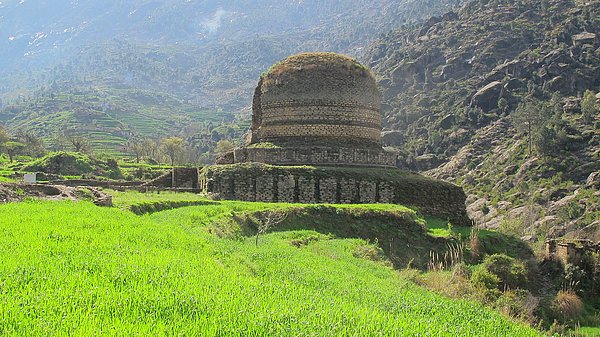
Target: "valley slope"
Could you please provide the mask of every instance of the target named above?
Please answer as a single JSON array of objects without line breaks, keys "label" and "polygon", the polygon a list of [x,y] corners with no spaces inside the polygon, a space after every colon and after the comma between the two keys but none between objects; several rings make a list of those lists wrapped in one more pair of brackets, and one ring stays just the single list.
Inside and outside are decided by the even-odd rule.
[{"label": "valley slope", "polygon": [[479,1],[466,3],[459,11],[432,18],[423,25],[407,26],[380,39],[370,50],[370,64],[379,75],[385,101],[386,143],[399,151],[401,165],[461,184],[471,194],[469,198],[471,215],[479,224],[489,227],[500,227],[517,235],[529,235],[529,239],[573,233],[577,236],[598,239],[600,214],[597,172],[600,168],[600,139],[598,105],[595,96],[600,87],[600,1]]}]

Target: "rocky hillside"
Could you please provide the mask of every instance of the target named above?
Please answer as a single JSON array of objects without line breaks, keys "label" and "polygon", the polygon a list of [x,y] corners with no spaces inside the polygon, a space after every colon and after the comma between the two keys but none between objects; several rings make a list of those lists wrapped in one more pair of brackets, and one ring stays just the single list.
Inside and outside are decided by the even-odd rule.
[{"label": "rocky hillside", "polygon": [[380,76],[379,82],[384,91],[386,130],[384,139],[388,145],[397,149],[401,165],[426,172],[430,175],[463,184],[469,193],[471,215],[480,225],[500,228],[518,235],[528,235],[532,239],[570,234],[598,238],[600,223],[600,194],[598,190],[598,171],[600,167],[600,119],[595,95],[600,89],[600,1],[551,0],[537,1],[474,0],[464,5],[460,10],[432,18],[424,24],[408,26],[388,34],[375,44],[369,52],[370,64]]}]

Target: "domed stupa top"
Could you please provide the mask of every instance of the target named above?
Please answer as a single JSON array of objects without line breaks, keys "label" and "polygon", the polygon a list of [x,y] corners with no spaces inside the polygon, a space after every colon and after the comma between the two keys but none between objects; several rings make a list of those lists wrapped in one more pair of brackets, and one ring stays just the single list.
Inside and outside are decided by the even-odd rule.
[{"label": "domed stupa top", "polygon": [[313,146],[374,147],[381,147],[381,109],[380,95],[374,77],[368,69],[352,58],[334,53],[304,53],[291,56],[276,64],[263,74],[255,91],[253,103],[253,122],[250,144],[265,142]]}]

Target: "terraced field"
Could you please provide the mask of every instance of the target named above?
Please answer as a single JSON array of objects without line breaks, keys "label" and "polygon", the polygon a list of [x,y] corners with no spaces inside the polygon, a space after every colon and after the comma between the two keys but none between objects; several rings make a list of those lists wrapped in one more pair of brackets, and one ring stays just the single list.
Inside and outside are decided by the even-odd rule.
[{"label": "terraced field", "polygon": [[[512,321],[474,302],[451,300],[424,290],[405,279],[383,259],[376,258],[379,248],[363,239],[337,237],[312,230],[282,230],[261,235],[257,245],[253,234],[226,238],[210,234],[206,227],[219,216],[238,216],[244,212],[274,209],[273,205],[229,202],[217,202],[157,212],[140,216],[120,208],[100,208],[88,202],[30,201],[0,205],[0,336],[76,336],[109,335],[145,336],[154,335],[219,336],[537,336],[539,332]],[[390,211],[411,221],[420,221],[411,210],[399,206],[391,211],[382,206],[374,206],[368,211],[377,214]],[[135,195],[115,195],[115,202],[123,209],[134,204]],[[365,206],[334,206],[340,213],[359,210]],[[280,209],[302,206],[279,204]]]},{"label": "terraced field", "polygon": [[35,100],[19,103],[0,110],[0,123],[5,124],[10,131],[15,134],[20,131],[30,132],[38,136],[51,148],[55,148],[69,136],[84,136],[95,151],[110,155],[118,155],[123,153],[125,144],[131,136],[157,138],[180,134],[183,129],[193,124],[218,126],[228,114],[187,104],[168,95],[140,90],[97,88],[79,89],[69,93],[57,95],[51,94],[41,96]]}]

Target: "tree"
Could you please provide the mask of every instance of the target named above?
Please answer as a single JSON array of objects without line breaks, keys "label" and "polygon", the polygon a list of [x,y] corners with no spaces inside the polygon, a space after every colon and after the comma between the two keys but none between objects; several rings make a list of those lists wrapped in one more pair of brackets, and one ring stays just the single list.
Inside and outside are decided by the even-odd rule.
[{"label": "tree", "polygon": [[24,150],[24,154],[34,157],[40,157],[46,154],[46,149],[43,140],[31,132],[18,132],[17,137],[18,141],[25,144],[27,146]]},{"label": "tree", "polygon": [[5,129],[1,124],[0,127],[0,149],[4,143],[10,140],[10,136],[9,135]]},{"label": "tree", "polygon": [[184,142],[182,138],[176,137],[170,137],[162,140],[162,147],[165,153],[169,158],[171,163],[172,169],[171,173],[172,183],[171,187],[175,187],[175,171],[174,164],[176,160],[181,154],[183,152],[183,148]]},{"label": "tree", "polygon": [[533,140],[538,133],[545,125],[546,119],[548,116],[548,112],[545,106],[544,106],[538,102],[528,101],[524,103],[521,103],[511,116],[513,126],[518,130],[526,133],[528,142],[528,156],[531,157],[533,145]]},{"label": "tree", "polygon": [[182,138],[176,137],[170,137],[162,140],[162,148],[164,152],[170,160],[171,166],[174,166],[175,162],[180,154],[183,152],[183,148],[184,142]]},{"label": "tree", "polygon": [[258,246],[258,242],[260,234],[265,234],[271,227],[280,223],[287,217],[286,213],[282,211],[267,211],[262,214],[263,216],[258,227],[255,241],[255,245]]},{"label": "tree", "polygon": [[504,98],[500,98],[498,102],[498,108],[500,109],[500,113],[503,115],[504,115],[508,106],[508,101]]},{"label": "tree", "polygon": [[14,156],[20,154],[22,150],[26,147],[26,145],[20,142],[12,141],[8,141],[3,144],[3,148],[6,153],[8,154],[11,164],[14,160]]},{"label": "tree", "polygon": [[215,149],[215,153],[219,156],[223,155],[234,150],[235,146],[230,140],[221,140],[217,142]]},{"label": "tree", "polygon": [[80,136],[70,136],[72,137],[68,137],[68,140],[75,152],[82,153],[86,153],[90,152],[90,145],[87,139],[84,138]]},{"label": "tree", "polygon": [[586,90],[582,99],[581,104],[582,117],[585,123],[589,123],[593,122],[596,117],[599,113],[599,109],[596,97],[592,91]]},{"label": "tree", "polygon": [[144,149],[144,155],[145,157],[154,161],[158,162],[158,158],[157,160],[159,149],[159,144],[157,140],[147,138],[143,140],[142,144]]},{"label": "tree", "polygon": [[127,141],[126,147],[127,151],[131,153],[135,156],[136,162],[137,163],[139,163],[141,159],[146,151],[146,150],[144,146],[144,141],[139,140],[139,139],[132,138]]}]

